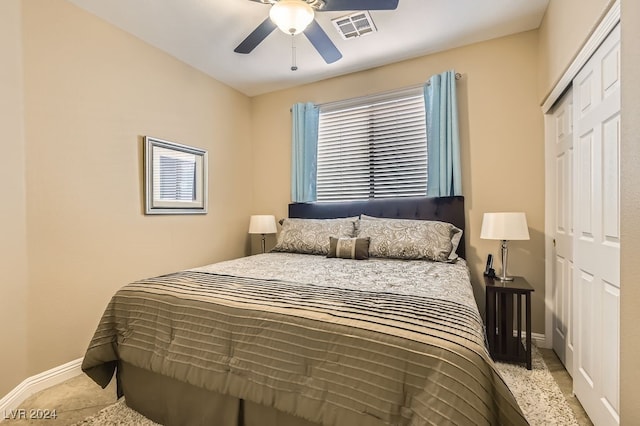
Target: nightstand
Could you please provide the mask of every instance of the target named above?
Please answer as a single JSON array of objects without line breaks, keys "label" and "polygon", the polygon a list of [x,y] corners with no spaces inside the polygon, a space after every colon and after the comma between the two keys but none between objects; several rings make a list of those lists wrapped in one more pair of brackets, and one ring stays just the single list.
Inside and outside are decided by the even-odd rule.
[{"label": "nightstand", "polygon": [[[531,370],[531,294],[534,290],[528,282],[522,277],[515,277],[513,281],[502,281],[484,276],[486,291],[486,303],[485,307],[486,319],[486,330],[490,354],[495,361],[500,361],[520,363],[526,363],[527,369]],[[525,306],[525,344],[522,343],[522,307],[523,297]]]}]

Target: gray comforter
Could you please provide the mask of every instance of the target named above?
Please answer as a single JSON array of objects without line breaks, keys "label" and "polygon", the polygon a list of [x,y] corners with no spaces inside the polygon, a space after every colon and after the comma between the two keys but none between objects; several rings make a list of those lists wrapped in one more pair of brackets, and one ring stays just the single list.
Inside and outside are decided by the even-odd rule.
[{"label": "gray comforter", "polygon": [[317,256],[274,253],[231,261],[136,282],[122,288],[114,295],[103,316],[86,353],[82,369],[99,384],[105,387],[111,379],[118,360],[204,388],[259,403],[326,425],[527,424],[512,395],[492,364],[485,346],[483,327],[472,293],[467,268],[463,261],[453,264],[422,261],[371,259],[362,262]]}]

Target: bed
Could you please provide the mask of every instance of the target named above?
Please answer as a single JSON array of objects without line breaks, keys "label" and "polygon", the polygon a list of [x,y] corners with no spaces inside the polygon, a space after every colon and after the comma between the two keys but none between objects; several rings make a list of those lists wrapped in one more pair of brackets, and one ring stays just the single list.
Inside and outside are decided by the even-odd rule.
[{"label": "bed", "polygon": [[[128,406],[159,423],[167,425],[315,425],[528,424],[515,400],[495,368],[486,349],[483,325],[475,303],[464,258],[464,201],[461,196],[343,203],[291,204],[274,252],[228,261],[135,282],[119,289],[108,305],[83,360],[82,370],[104,388],[116,376],[118,396],[124,396]],[[425,229],[445,236],[442,241],[414,252],[383,238],[397,238],[400,231]]]}]

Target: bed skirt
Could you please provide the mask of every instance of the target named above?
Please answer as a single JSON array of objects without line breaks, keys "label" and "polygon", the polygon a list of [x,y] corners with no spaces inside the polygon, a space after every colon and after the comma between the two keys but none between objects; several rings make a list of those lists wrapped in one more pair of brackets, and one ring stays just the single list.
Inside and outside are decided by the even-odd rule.
[{"label": "bed skirt", "polygon": [[319,424],[282,412],[276,409],[204,389],[155,373],[139,368],[125,362],[120,362],[117,369],[118,394],[124,396],[128,406],[156,423],[168,426],[214,425],[221,426],[319,426]]}]

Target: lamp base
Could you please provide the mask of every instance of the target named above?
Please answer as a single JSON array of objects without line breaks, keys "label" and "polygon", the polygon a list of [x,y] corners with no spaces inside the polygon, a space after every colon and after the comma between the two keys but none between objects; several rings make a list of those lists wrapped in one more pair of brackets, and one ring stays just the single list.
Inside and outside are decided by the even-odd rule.
[{"label": "lamp base", "polygon": [[504,281],[508,282],[509,281],[513,281],[514,279],[514,277],[506,276],[507,277],[497,276],[494,278],[500,281]]},{"label": "lamp base", "polygon": [[515,277],[511,277],[507,275],[507,269],[508,253],[507,240],[502,240],[501,243],[502,270],[502,274],[496,277],[500,281],[513,281]]}]

